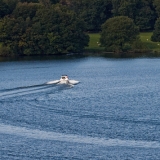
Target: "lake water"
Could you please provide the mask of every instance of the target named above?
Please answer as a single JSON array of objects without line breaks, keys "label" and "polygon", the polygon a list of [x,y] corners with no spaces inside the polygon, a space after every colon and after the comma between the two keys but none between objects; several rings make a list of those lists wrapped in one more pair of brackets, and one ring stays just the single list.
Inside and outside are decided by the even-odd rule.
[{"label": "lake water", "polygon": [[[148,58],[126,59],[111,59],[103,57],[82,57],[79,58],[40,60],[10,61],[0,62],[0,159],[5,160],[37,160],[41,159],[48,160],[143,160],[160,160],[160,59]],[[74,86],[64,85],[47,85],[46,82],[59,79],[62,74],[66,74],[72,79],[80,81],[80,83]]]}]

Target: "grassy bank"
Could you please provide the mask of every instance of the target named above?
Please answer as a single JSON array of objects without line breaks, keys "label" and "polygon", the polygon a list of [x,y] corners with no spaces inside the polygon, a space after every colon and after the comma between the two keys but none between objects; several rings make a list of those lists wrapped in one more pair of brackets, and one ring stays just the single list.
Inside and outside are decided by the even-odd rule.
[{"label": "grassy bank", "polygon": [[102,52],[104,49],[102,46],[101,48],[99,44],[100,34],[98,33],[90,33],[89,36],[90,38],[89,45],[90,46],[86,47],[86,51],[98,52]]},{"label": "grassy bank", "polygon": [[[151,39],[152,32],[144,32],[140,33],[140,38],[141,40],[144,44],[148,50],[157,51],[155,52],[160,52],[160,42],[153,42],[149,39]],[[91,33],[89,34],[90,40],[88,48],[87,46],[86,49],[88,51],[99,51],[99,52],[103,51],[104,48],[99,46],[99,42],[100,34],[98,33]]]},{"label": "grassy bank", "polygon": [[141,40],[147,48],[151,50],[160,52],[160,42],[153,42],[150,40],[152,35],[152,32],[144,32],[140,33],[140,36]]}]

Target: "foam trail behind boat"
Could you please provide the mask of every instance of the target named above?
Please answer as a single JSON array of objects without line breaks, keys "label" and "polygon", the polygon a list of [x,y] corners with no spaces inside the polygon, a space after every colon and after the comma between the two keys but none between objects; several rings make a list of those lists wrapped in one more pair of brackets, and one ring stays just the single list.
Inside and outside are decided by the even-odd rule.
[{"label": "foam trail behind boat", "polygon": [[40,85],[27,86],[19,87],[8,89],[0,90],[0,98],[7,98],[16,96],[20,96],[32,93],[34,93],[44,90],[48,88],[49,88],[51,87],[46,84],[38,84]]},{"label": "foam trail behind boat", "polygon": [[100,138],[96,137],[83,136],[72,134],[68,134],[52,132],[44,131],[36,129],[28,129],[24,127],[19,127],[10,125],[0,124],[0,134],[6,134],[20,136],[28,138],[44,140],[49,140],[58,141],[75,143],[88,144],[104,146],[111,147],[116,146],[125,147],[129,147],[148,148],[160,148],[160,142],[154,141],[147,141],[129,140],[111,139]]}]

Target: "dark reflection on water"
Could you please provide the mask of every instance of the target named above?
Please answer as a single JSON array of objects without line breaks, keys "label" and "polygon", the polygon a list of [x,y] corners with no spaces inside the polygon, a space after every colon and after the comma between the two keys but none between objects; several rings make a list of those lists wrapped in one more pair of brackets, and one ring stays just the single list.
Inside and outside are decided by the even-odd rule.
[{"label": "dark reflection on water", "polygon": [[69,59],[82,58],[86,56],[83,54],[69,54],[67,55],[43,55],[37,56],[39,55],[31,56],[26,56],[10,57],[0,57],[0,62],[11,61],[28,61],[39,60],[43,60],[41,61],[46,60],[54,60]]},{"label": "dark reflection on water", "polygon": [[92,53],[88,52],[89,53],[80,53],[76,54],[76,53],[64,55],[41,55],[25,56],[9,57],[0,57],[0,62],[7,61],[24,61],[41,60],[53,60],[70,59],[74,59],[88,57],[97,57],[114,58],[131,58],[146,57],[154,57],[154,55],[152,56],[152,54],[146,53],[119,53],[105,52],[101,53],[103,52]]}]

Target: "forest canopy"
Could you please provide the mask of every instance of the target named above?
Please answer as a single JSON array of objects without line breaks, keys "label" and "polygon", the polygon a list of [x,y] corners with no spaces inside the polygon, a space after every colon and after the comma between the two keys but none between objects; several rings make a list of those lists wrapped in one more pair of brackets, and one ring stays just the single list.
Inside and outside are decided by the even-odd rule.
[{"label": "forest canopy", "polygon": [[[101,32],[101,26],[109,20],[115,17],[127,17],[132,20],[135,25],[139,28],[139,31],[154,31],[154,36],[153,34],[152,40],[159,41],[159,26],[158,28],[160,13],[160,0],[91,0],[11,0],[0,0],[0,55],[15,55],[48,54],[61,54],[83,52],[84,48],[88,45],[89,39],[88,32]],[[116,39],[114,45],[117,45]],[[114,21],[110,21],[110,23],[114,23]]]},{"label": "forest canopy", "polygon": [[35,5],[31,3],[23,3],[17,5],[11,16],[6,16],[0,20],[0,40],[2,43],[3,52],[7,54],[29,55],[32,54],[66,54],[71,52],[75,53],[82,52],[85,46],[87,46],[89,41],[89,36],[85,32],[85,23],[82,19],[78,18],[72,10],[68,10],[66,6],[63,6],[59,4],[52,5],[48,8],[43,6]]}]

